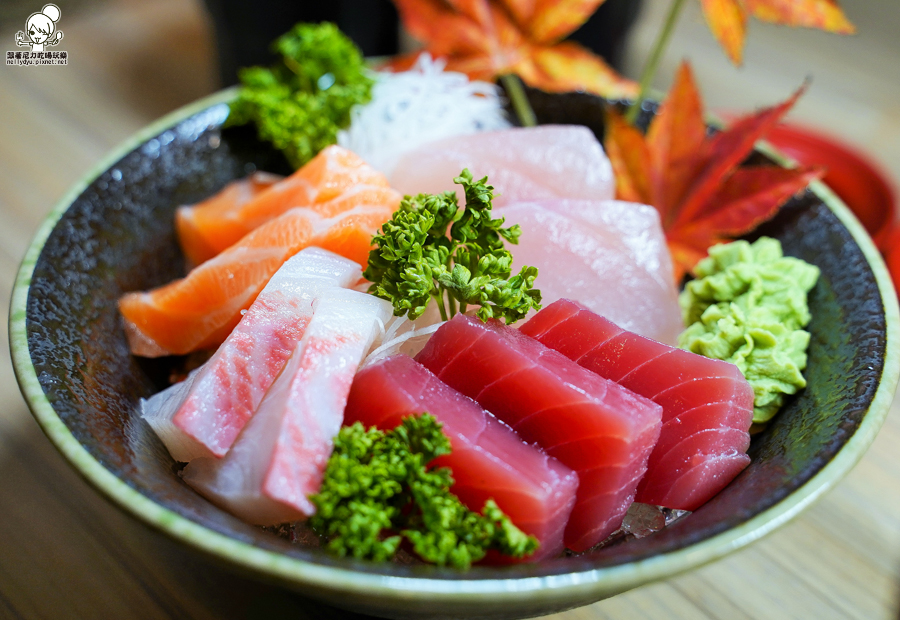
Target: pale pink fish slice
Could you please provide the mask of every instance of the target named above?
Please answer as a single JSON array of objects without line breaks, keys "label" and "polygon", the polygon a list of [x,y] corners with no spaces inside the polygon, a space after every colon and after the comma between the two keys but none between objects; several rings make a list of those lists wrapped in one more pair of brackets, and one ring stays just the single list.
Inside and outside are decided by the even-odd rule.
[{"label": "pale pink fish slice", "polygon": [[535,286],[540,289],[544,306],[560,299],[576,299],[587,308],[609,319],[624,329],[658,341],[674,344],[683,327],[670,256],[657,211],[651,206],[620,201],[544,200],[510,204],[496,211],[496,215],[506,217],[506,225],[519,224],[522,230],[518,245],[512,247],[515,273],[524,265],[536,266],[540,272]]},{"label": "pale pink fish slice", "polygon": [[[495,206],[519,201],[552,198],[575,198],[597,200],[612,199],[616,190],[610,162],[593,133],[585,127],[574,125],[544,125],[538,127],[510,129],[455,137],[429,143],[401,158],[391,176],[391,186],[404,194],[435,193],[459,189],[451,182],[463,168],[469,168],[476,179],[487,176],[496,193]],[[458,191],[460,203],[464,205],[463,194]]]},{"label": "pale pink fish slice", "polygon": [[215,504],[250,523],[267,526],[312,516],[315,510],[307,495],[317,492],[339,428],[353,378],[366,350],[393,312],[390,303],[370,295],[350,290],[333,288],[323,293],[304,335],[279,376],[266,394],[258,409],[223,459],[195,459],[184,470],[185,481]]},{"label": "pale pink fish slice", "polygon": [[228,450],[299,342],[312,316],[314,302],[328,287],[349,287],[361,278],[359,264],[331,252],[317,248],[307,248],[288,260],[275,274],[213,357],[186,380],[142,402],[142,415],[164,443],[175,460],[186,462],[198,457],[222,457]]}]

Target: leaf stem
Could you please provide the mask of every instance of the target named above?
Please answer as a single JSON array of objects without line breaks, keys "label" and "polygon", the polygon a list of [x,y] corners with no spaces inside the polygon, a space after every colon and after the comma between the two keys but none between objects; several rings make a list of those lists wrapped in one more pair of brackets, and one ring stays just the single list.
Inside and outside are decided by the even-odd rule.
[{"label": "leaf stem", "polygon": [[523,85],[519,77],[514,74],[505,74],[499,78],[510,100],[522,127],[533,127],[537,125],[536,117],[525,93]]},{"label": "leaf stem", "polygon": [[444,305],[444,293],[443,289],[438,289],[438,293],[433,295],[435,299],[438,306],[442,321],[447,321],[448,319],[447,311]]},{"label": "leaf stem", "polygon": [[450,319],[457,314],[457,307],[455,298],[451,295],[448,295],[448,300],[449,310],[448,315]]},{"label": "leaf stem", "polygon": [[633,126],[639,114],[642,103],[646,96],[659,65],[662,55],[668,43],[679,15],[684,4],[685,0],[673,0],[664,25],[655,42],[649,58],[645,65],[641,76],[639,93],[635,102],[627,111],[625,118]]}]

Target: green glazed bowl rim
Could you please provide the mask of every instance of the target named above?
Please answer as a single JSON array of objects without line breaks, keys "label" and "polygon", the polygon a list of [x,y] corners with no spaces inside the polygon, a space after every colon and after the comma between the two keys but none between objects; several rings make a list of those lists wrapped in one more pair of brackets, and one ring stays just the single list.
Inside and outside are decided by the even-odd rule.
[{"label": "green glazed bowl rim", "polygon": [[[89,483],[130,513],[178,541],[265,577],[327,592],[369,596],[385,600],[406,601],[421,599],[435,605],[464,595],[468,602],[497,604],[520,602],[525,592],[546,602],[586,599],[619,592],[711,562],[758,539],[786,523],[838,483],[862,457],[875,438],[888,413],[900,375],[900,315],[896,293],[881,256],[857,219],[832,191],[819,181],[810,188],[836,215],[860,247],[872,270],[882,298],[886,322],[886,355],[882,376],[871,404],[858,429],[827,465],[783,500],[738,526],[682,549],[624,564],[557,575],[524,578],[444,579],[382,575],[307,562],[241,542],[200,525],[152,501],[110,472],[82,446],[61,420],[46,397],[31,362],[26,329],[26,303],[35,265],[50,233],[70,205],[103,172],[142,143],[187,118],[211,106],[231,101],[237,90],[231,87],[197,101],[162,117],[133,135],[112,151],[67,192],[41,225],[20,266],[11,299],[9,330],[11,354],[17,380],[28,405],[46,435]],[[770,146],[760,142],[758,149],[780,164],[792,164]]]}]

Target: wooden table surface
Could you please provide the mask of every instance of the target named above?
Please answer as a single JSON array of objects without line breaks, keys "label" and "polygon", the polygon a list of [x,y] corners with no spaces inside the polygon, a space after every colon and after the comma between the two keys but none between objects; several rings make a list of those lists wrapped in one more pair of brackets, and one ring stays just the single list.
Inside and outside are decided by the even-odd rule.
[{"label": "wooden table surface", "polygon": [[[19,394],[7,356],[0,358],[0,618],[356,618],[268,586],[258,584],[197,558],[141,526],[105,500],[77,476],[40,431]],[[61,3],[64,46],[70,58],[68,67],[0,68],[0,292],[8,299],[17,266],[37,226],[56,200],[111,147],[151,120],[217,88],[209,25],[198,1],[174,0],[143,4],[137,0],[110,0],[96,3],[77,2],[71,12]],[[715,564],[583,608],[552,616],[555,620],[639,618],[693,619],[896,619],[900,579],[900,405],[896,401],[883,430],[864,459],[840,485],[801,516],[767,538]],[[870,152],[896,178],[900,178],[900,67],[900,8],[895,0],[846,0],[842,4],[862,34],[852,39],[752,24],[745,69],[730,68],[706,31],[696,3],[690,4],[678,27],[658,84],[664,88],[682,55],[692,58],[708,102],[719,108],[746,108],[783,99],[810,73],[815,82],[792,118],[819,125]],[[668,2],[650,0],[634,34],[629,59],[632,73],[645,55]],[[13,33],[35,8],[22,4],[21,20],[0,31],[0,51],[14,48]]]}]

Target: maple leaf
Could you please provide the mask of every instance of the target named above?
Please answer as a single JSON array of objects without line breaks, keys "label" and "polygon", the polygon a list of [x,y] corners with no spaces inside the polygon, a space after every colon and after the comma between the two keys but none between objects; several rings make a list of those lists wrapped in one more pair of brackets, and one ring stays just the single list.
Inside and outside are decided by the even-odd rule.
[{"label": "maple leaf", "polygon": [[738,119],[727,129],[710,136],[703,121],[703,106],[689,64],[685,62],[681,66],[671,91],[644,135],[613,110],[608,112],[604,145],[614,168],[618,199],[650,204],[658,210],[674,264],[676,282],[707,254],[707,248],[746,233],[774,215],[782,204],[825,172],[820,168],[782,168],[774,166],[741,166],[759,140],[781,119],[805,90],[805,84],[787,101]]},{"label": "maple leaf", "polygon": [[[446,57],[448,70],[464,72],[472,79],[491,81],[504,74],[517,74],[530,86],[552,92],[583,90],[611,98],[628,98],[637,94],[637,84],[619,75],[599,57],[577,43],[561,40],[585,22],[604,0],[394,0],[406,28],[434,57]],[[397,58],[389,64],[396,70],[410,68],[418,53]]]},{"label": "maple leaf", "polygon": [[734,64],[741,64],[748,19],[751,15],[762,21],[798,27],[815,28],[839,34],[851,34],[855,32],[855,28],[842,11],[835,0],[700,0],[702,9],[708,25],[714,36],[722,46]]}]

